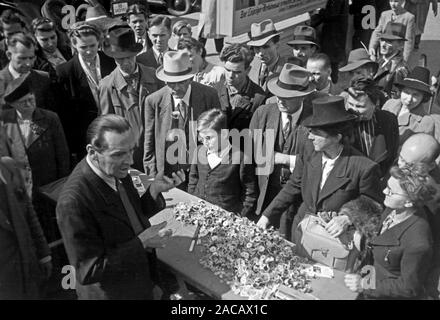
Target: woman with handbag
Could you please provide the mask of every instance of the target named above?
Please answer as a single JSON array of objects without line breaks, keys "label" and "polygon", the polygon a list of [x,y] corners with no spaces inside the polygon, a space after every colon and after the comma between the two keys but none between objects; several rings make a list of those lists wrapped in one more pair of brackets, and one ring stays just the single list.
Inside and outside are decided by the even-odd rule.
[{"label": "woman with handbag", "polygon": [[[316,215],[320,212],[338,212],[342,205],[363,195],[382,203],[382,197],[378,189],[380,177],[380,169],[376,163],[362,155],[356,150],[344,143],[344,139],[350,134],[351,122],[357,117],[345,111],[344,98],[337,96],[327,96],[312,101],[314,114],[304,121],[304,126],[308,127],[310,132],[308,138],[313,142],[314,152],[307,160],[304,155],[298,155],[296,161],[295,168],[288,182],[263,213],[257,225],[266,228],[270,223],[271,218],[279,215],[298,199],[302,199],[302,203],[295,216],[292,226],[292,240],[299,244],[302,234],[298,224],[308,215]],[[326,231],[331,235],[336,237],[342,234],[350,224],[349,218],[345,215],[338,215],[326,224]]]},{"label": "woman with handbag", "polygon": [[386,187],[383,192],[386,197],[384,201],[385,209],[382,214],[379,233],[370,242],[369,249],[373,259],[369,275],[363,277],[359,274],[348,274],[345,278],[345,284],[352,291],[362,293],[361,298],[370,299],[415,299],[423,297],[424,291],[423,285],[431,263],[432,249],[432,234],[423,209],[423,203],[431,199],[436,192],[432,179],[428,174],[428,166],[420,163],[402,168],[393,167]]}]

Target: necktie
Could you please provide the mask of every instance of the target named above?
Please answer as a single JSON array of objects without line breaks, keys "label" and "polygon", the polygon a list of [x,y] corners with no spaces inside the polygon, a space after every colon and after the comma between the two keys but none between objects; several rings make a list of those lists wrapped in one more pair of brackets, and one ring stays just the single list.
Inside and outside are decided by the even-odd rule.
[{"label": "necktie", "polygon": [[186,105],[184,101],[181,101],[178,106],[182,119],[185,120],[186,118]]},{"label": "necktie", "polygon": [[287,115],[287,120],[283,128],[283,134],[284,138],[287,138],[290,133],[291,129],[292,115],[288,114]]},{"label": "necktie", "polygon": [[133,206],[130,201],[125,188],[122,183],[119,179],[116,179],[116,183],[119,194],[120,197],[134,232],[137,235],[141,233],[145,228],[142,225],[137,215]]},{"label": "necktie", "polygon": [[262,63],[260,73],[259,79],[260,83],[259,85],[262,87],[263,87],[265,83],[268,76],[268,68],[266,64],[264,63]]},{"label": "necktie", "polygon": [[381,234],[383,233],[390,228],[391,224],[394,222],[395,212],[394,210],[392,213],[390,213],[384,221],[382,225]]},{"label": "necktie", "polygon": [[163,53],[160,53],[158,58],[158,62],[161,67],[163,64]]}]

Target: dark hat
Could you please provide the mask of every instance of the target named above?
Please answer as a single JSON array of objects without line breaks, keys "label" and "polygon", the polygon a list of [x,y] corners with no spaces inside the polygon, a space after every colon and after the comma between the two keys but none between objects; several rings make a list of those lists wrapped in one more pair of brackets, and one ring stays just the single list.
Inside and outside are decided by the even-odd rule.
[{"label": "dark hat", "polygon": [[151,12],[150,12],[148,3],[145,0],[145,4],[136,3],[129,6],[127,10],[126,15],[127,17],[132,14],[143,14],[147,17],[151,16]]},{"label": "dark hat", "polygon": [[120,27],[111,29],[108,34],[105,38],[103,42],[103,52],[108,56],[114,58],[124,58],[134,56],[143,49],[142,43],[136,43],[134,31],[128,26],[125,27]]},{"label": "dark hat", "polygon": [[273,22],[271,19],[266,19],[259,23],[252,23],[250,32],[249,36],[251,40],[246,45],[260,47],[264,45],[271,39],[281,34],[281,33],[277,31]]},{"label": "dark hat", "polygon": [[5,103],[10,103],[16,101],[26,95],[32,92],[32,87],[30,75],[28,74],[27,76],[23,76],[16,79],[15,79],[9,83],[5,91],[4,98]]},{"label": "dark hat", "polygon": [[378,63],[371,60],[370,57],[369,53],[364,49],[363,48],[359,48],[359,49],[352,50],[349,55],[347,65],[346,65],[338,70],[341,72],[346,72],[355,70],[360,67],[367,64],[374,64],[378,69]]},{"label": "dark hat", "polygon": [[295,26],[293,41],[289,41],[287,44],[291,46],[298,44],[305,44],[314,45],[319,48],[319,45],[315,42],[317,42],[316,37],[316,32],[314,28],[306,25],[301,25],[296,27]]},{"label": "dark hat", "polygon": [[305,69],[297,65],[289,63],[286,63],[283,67],[279,75],[279,76],[271,78],[268,82],[268,90],[273,94],[278,97],[285,98],[289,98],[305,96],[309,94],[315,90],[314,84],[310,83],[310,73]]},{"label": "dark hat", "polygon": [[403,24],[394,22],[390,22],[386,25],[384,33],[379,33],[379,39],[394,40],[399,40],[408,41],[405,37],[406,33],[406,26]]},{"label": "dark hat", "polygon": [[395,84],[396,86],[412,88],[426,93],[431,94],[430,83],[430,73],[429,69],[420,66],[416,66],[408,75],[407,77],[402,80],[396,82]]},{"label": "dark hat", "polygon": [[109,17],[104,7],[99,4],[95,6],[91,6],[87,8],[85,21],[90,24],[93,24],[100,28],[102,32],[103,31],[107,30],[116,24],[120,23],[121,20],[118,18],[113,18]]},{"label": "dark hat", "polygon": [[348,112],[345,107],[345,99],[340,96],[327,96],[316,99],[312,101],[313,109],[313,114],[304,120],[304,126],[309,127],[326,127],[351,121],[357,118],[355,115]]}]

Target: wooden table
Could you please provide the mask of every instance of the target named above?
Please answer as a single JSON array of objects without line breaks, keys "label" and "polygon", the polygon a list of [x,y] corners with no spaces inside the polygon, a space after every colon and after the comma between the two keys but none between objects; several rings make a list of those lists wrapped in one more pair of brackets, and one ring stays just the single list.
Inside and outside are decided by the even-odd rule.
[{"label": "wooden table", "polygon": [[[174,205],[180,202],[185,202],[198,201],[198,198],[182,191],[178,189],[173,189],[168,192],[163,194],[166,200],[167,206],[164,210],[154,216],[150,220],[152,224],[157,224],[163,221],[168,221],[168,227],[173,228],[174,235],[165,248],[157,250],[158,258],[172,270],[178,277],[180,281],[184,281],[197,288],[212,297],[217,299],[240,300],[245,300],[246,298],[235,295],[229,286],[223,282],[212,272],[208,269],[202,267],[199,262],[201,255],[200,247],[196,246],[193,252],[189,252],[190,242],[195,230],[194,226],[185,226],[180,222],[174,219],[173,211]],[[312,294],[319,299],[326,300],[351,300],[355,299],[357,295],[345,287],[344,282],[344,273],[334,269],[335,278],[331,279],[325,278],[313,279],[311,284],[313,290]]]}]

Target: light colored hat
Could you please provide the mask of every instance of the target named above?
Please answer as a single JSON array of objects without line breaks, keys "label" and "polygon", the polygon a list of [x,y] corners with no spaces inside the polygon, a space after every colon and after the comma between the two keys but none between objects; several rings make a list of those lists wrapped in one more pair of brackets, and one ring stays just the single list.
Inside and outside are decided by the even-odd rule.
[{"label": "light colored hat", "polygon": [[283,98],[288,98],[305,96],[309,94],[315,90],[315,85],[310,82],[310,73],[305,69],[299,66],[290,63],[286,63],[283,67],[279,75],[279,76],[273,78],[268,81],[268,88],[271,93],[278,97]]},{"label": "light colored hat", "polygon": [[113,18],[109,17],[105,9],[105,8],[98,4],[98,5],[94,6],[90,6],[87,8],[85,20],[88,23],[93,24],[95,25],[101,29],[101,31],[104,31],[121,22],[121,20],[117,18]]},{"label": "light colored hat", "polygon": [[251,26],[250,37],[251,41],[249,41],[246,45],[259,47],[264,45],[271,39],[281,34],[281,33],[276,30],[273,22],[270,18],[259,23],[253,23]]},{"label": "light colored hat", "polygon": [[157,69],[156,74],[157,78],[165,82],[179,82],[184,81],[190,79],[195,75],[195,71],[193,71],[192,66],[188,52],[178,51],[169,51],[164,54],[163,59],[163,66],[161,66]]}]

